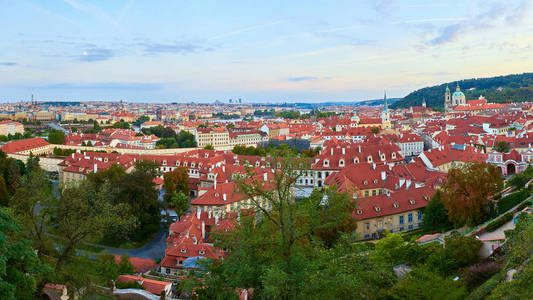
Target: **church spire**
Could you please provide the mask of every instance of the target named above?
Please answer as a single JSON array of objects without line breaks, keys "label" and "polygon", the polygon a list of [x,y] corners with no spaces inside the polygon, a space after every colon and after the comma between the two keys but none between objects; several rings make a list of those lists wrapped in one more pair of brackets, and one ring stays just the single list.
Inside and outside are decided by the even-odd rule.
[{"label": "church spire", "polygon": [[384,111],[386,112],[388,111],[388,107],[387,100],[386,91],[384,91]]}]

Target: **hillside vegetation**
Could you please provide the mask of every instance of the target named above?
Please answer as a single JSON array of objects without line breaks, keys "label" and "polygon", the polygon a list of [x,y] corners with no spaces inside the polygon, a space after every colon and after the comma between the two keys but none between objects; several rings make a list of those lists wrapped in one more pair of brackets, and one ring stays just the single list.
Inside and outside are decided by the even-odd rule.
[{"label": "hillside vegetation", "polygon": [[[533,101],[533,73],[524,73],[486,78],[468,79],[459,81],[460,88],[466,96],[467,100],[476,99],[482,94],[489,102],[507,103],[510,102],[518,102]],[[444,104],[444,95],[447,84],[453,94],[458,81],[455,81],[435,86],[423,88],[412,92],[402,99],[390,106],[393,108],[407,108],[411,106],[419,106],[425,98],[428,107],[438,108],[442,108]],[[502,90],[497,90],[502,87]]]}]

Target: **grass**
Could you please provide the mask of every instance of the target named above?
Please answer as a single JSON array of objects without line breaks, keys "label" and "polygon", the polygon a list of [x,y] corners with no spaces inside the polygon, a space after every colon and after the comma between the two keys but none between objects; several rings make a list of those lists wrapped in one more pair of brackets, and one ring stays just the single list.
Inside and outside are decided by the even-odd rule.
[{"label": "grass", "polygon": [[[81,244],[77,246],[76,249],[93,253],[99,253],[105,250],[101,247],[84,244]],[[66,241],[60,238],[58,238],[53,236],[49,236],[52,241],[53,239],[54,243],[61,245],[65,245],[66,243]]]}]

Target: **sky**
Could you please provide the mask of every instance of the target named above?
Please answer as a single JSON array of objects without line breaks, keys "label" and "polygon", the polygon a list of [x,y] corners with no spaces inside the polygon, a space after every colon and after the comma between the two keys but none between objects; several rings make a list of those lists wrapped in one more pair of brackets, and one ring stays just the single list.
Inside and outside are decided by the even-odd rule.
[{"label": "sky", "polygon": [[520,73],[533,71],[533,0],[466,1],[442,0],[363,0],[340,1],[296,0],[242,1],[174,0],[170,1],[110,0],[95,1],[79,0],[0,0],[0,102],[26,100],[34,93],[37,100],[118,100],[144,102],[209,102],[241,98],[246,102],[304,102],[349,101],[381,98],[385,89],[389,97],[402,97],[416,89],[454,80]]}]

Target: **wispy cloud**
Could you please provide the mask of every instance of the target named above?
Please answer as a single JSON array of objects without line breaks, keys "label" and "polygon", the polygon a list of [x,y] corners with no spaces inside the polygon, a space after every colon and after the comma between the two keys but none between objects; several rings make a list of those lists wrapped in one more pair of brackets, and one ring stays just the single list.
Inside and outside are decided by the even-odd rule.
[{"label": "wispy cloud", "polygon": [[12,62],[0,62],[0,66],[16,66],[17,64],[18,63]]},{"label": "wispy cloud", "polygon": [[75,60],[83,61],[88,62],[103,61],[111,59],[114,55],[115,55],[113,50],[105,48],[101,48],[94,47],[83,50],[81,54],[76,56],[75,55]]},{"label": "wispy cloud", "polygon": [[102,9],[97,6],[90,4],[72,0],[62,0],[67,4],[73,8],[81,12],[88,14],[105,22],[113,27],[113,29],[121,29],[120,25],[115,18],[109,15]]},{"label": "wispy cloud", "polygon": [[179,54],[185,54],[203,52],[208,51],[212,51],[214,48],[204,46],[200,42],[184,41],[177,41],[179,42],[165,43],[160,43],[144,42],[139,44],[144,50],[146,54],[151,55],[155,55],[168,53]]},{"label": "wispy cloud", "polygon": [[293,82],[311,81],[317,80],[319,79],[318,77],[310,76],[303,76],[299,77],[291,77],[287,79],[288,81]]},{"label": "wispy cloud", "polygon": [[130,90],[128,91],[135,90],[151,91],[160,90],[164,88],[164,83],[139,83],[117,82],[100,82],[98,83],[57,83],[39,86],[37,88],[41,89],[58,90]]},{"label": "wispy cloud", "polygon": [[529,0],[525,0],[515,7],[511,6],[506,2],[494,2],[487,11],[478,14],[454,24],[444,27],[440,31],[429,43],[431,45],[440,45],[455,41],[462,37],[464,34],[496,27],[498,25],[520,25],[527,17],[527,9],[529,5]]},{"label": "wispy cloud", "polygon": [[220,39],[225,38],[243,33],[251,31],[265,28],[269,27],[286,22],[285,20],[280,20],[272,22],[269,23],[251,26],[224,33],[219,34],[212,37],[207,40],[216,40]]},{"label": "wispy cloud", "polygon": [[466,19],[467,18],[426,18],[424,19],[415,19],[403,21],[395,22],[392,24],[404,24],[423,23],[442,22],[462,21]]}]

